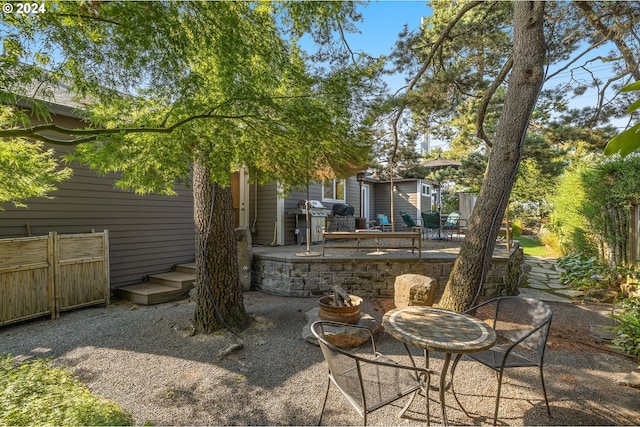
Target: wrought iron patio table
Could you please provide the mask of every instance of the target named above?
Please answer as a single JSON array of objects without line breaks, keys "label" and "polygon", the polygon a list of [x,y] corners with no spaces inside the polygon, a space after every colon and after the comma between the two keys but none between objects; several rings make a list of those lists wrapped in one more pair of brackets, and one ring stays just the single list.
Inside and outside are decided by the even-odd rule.
[{"label": "wrought iron patio table", "polygon": [[392,336],[406,344],[410,344],[424,349],[426,367],[429,368],[429,351],[443,352],[446,356],[440,373],[439,390],[443,425],[447,424],[445,397],[445,392],[448,387],[446,383],[446,378],[452,354],[457,354],[455,365],[462,354],[483,351],[494,345],[496,341],[496,333],[489,325],[478,319],[465,314],[450,311],[431,307],[415,306],[391,310],[385,314],[382,323],[385,330]]}]

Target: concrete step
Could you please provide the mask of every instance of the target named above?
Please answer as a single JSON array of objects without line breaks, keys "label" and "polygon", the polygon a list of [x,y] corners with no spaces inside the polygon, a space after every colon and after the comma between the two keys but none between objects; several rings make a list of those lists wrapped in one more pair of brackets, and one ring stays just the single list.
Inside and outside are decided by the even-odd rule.
[{"label": "concrete step", "polygon": [[149,283],[158,284],[171,287],[178,289],[185,290],[191,289],[195,280],[195,274],[178,271],[173,271],[169,272],[156,274],[149,276]]},{"label": "concrete step", "polygon": [[140,284],[132,285],[117,289],[117,293],[120,298],[125,299],[137,304],[148,305],[162,303],[166,302],[180,296],[182,293],[186,298],[188,290],[178,288],[155,283],[142,283]]},{"label": "concrete step", "polygon": [[194,275],[196,274],[196,270],[195,263],[185,263],[187,264],[182,264],[176,265],[176,271],[188,273],[190,273]]}]

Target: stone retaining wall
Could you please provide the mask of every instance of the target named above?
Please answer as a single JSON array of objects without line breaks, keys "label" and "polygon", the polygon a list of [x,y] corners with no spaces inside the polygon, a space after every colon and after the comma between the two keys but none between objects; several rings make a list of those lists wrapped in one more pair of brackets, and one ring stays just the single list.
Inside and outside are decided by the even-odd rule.
[{"label": "stone retaining wall", "polygon": [[[394,297],[394,285],[396,276],[409,273],[419,274],[431,277],[437,280],[436,301],[440,298],[453,266],[456,256],[445,253],[438,255],[429,254],[421,259],[414,258],[373,260],[369,258],[293,257],[280,258],[263,255],[254,255],[252,275],[252,287],[279,295],[300,296],[325,295],[332,293],[332,286],[338,285],[353,294],[364,297]],[[506,250],[497,250],[493,257],[490,270],[484,286],[483,297],[513,294],[517,286],[523,258],[523,250],[516,245],[509,254]]]}]

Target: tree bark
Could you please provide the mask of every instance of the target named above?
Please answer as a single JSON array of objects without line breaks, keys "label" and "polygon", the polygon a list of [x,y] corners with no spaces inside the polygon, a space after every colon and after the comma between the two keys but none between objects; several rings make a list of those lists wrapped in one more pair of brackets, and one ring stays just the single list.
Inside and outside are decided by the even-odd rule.
[{"label": "tree bark", "polygon": [[469,220],[467,233],[440,302],[440,306],[446,309],[462,311],[470,307],[479,295],[490,264],[497,237],[522,155],[523,142],[532,112],[538,98],[544,75],[543,71],[546,49],[543,31],[544,3],[536,1],[515,1],[514,6],[514,29],[513,66],[510,76],[503,111],[499,122],[484,179],[474,210]]},{"label": "tree bark", "polygon": [[250,319],[244,308],[242,289],[239,278],[237,251],[237,243],[235,239],[232,194],[230,187],[223,187],[211,182],[209,168],[196,160],[193,167],[194,218],[196,239],[196,284],[197,294],[194,325],[198,333],[210,333],[226,328],[234,331],[241,330],[248,325]]}]

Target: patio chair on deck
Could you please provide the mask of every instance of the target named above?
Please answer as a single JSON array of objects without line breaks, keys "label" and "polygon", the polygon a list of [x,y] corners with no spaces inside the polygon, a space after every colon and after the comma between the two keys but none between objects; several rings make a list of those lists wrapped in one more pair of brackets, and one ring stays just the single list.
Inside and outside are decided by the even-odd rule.
[{"label": "patio chair on deck", "polygon": [[[429,419],[429,400],[428,395],[431,374],[438,375],[434,371],[420,367],[398,364],[392,359],[377,352],[372,332],[366,327],[329,321],[317,321],[311,325],[311,331],[318,342],[328,366],[328,382],[318,426],[321,424],[330,387],[332,383],[338,388],[363,419],[363,424],[367,425],[367,415],[372,412],[405,396],[412,395],[398,416],[402,416],[414,400],[416,394],[422,390],[425,394],[427,422]],[[337,332],[335,328],[341,333],[345,331],[361,333],[368,337],[369,348],[358,350],[357,354],[338,347],[330,342],[332,331]]]},{"label": "patio chair on deck", "polygon": [[422,234],[422,226],[418,225],[411,215],[405,212],[400,212],[400,214],[403,220],[404,224],[404,228],[415,232],[416,231]]},{"label": "patio chair on deck", "polygon": [[391,224],[387,216],[388,215],[378,214],[377,217],[377,225],[376,225],[371,228],[377,229],[383,232],[390,232],[392,231],[391,226]]},{"label": "patio chair on deck", "polygon": [[423,230],[425,230],[427,240],[429,237],[430,232],[435,239],[436,231],[439,235],[440,229],[440,216],[439,212],[422,212],[421,214],[422,218],[422,222]]},{"label": "patio chair on deck", "polygon": [[450,240],[453,238],[454,233],[460,234],[459,225],[461,213],[457,211],[450,213],[447,217],[446,221],[443,225],[443,230]]},{"label": "patio chair on deck", "polygon": [[[465,313],[473,313],[480,314],[483,318],[490,316],[485,321],[489,322],[496,332],[498,339],[493,347],[482,352],[466,354],[472,359],[492,369],[497,372],[498,385],[493,422],[494,426],[497,421],[502,381],[504,370],[510,368],[539,367],[541,384],[548,415],[551,416],[549,404],[544,381],[543,370],[544,354],[552,317],[552,310],[547,304],[539,300],[531,298],[514,296],[506,296],[492,299],[469,309]],[[452,378],[458,361],[456,359],[452,371]],[[453,394],[460,405],[460,403],[452,387]]]}]

